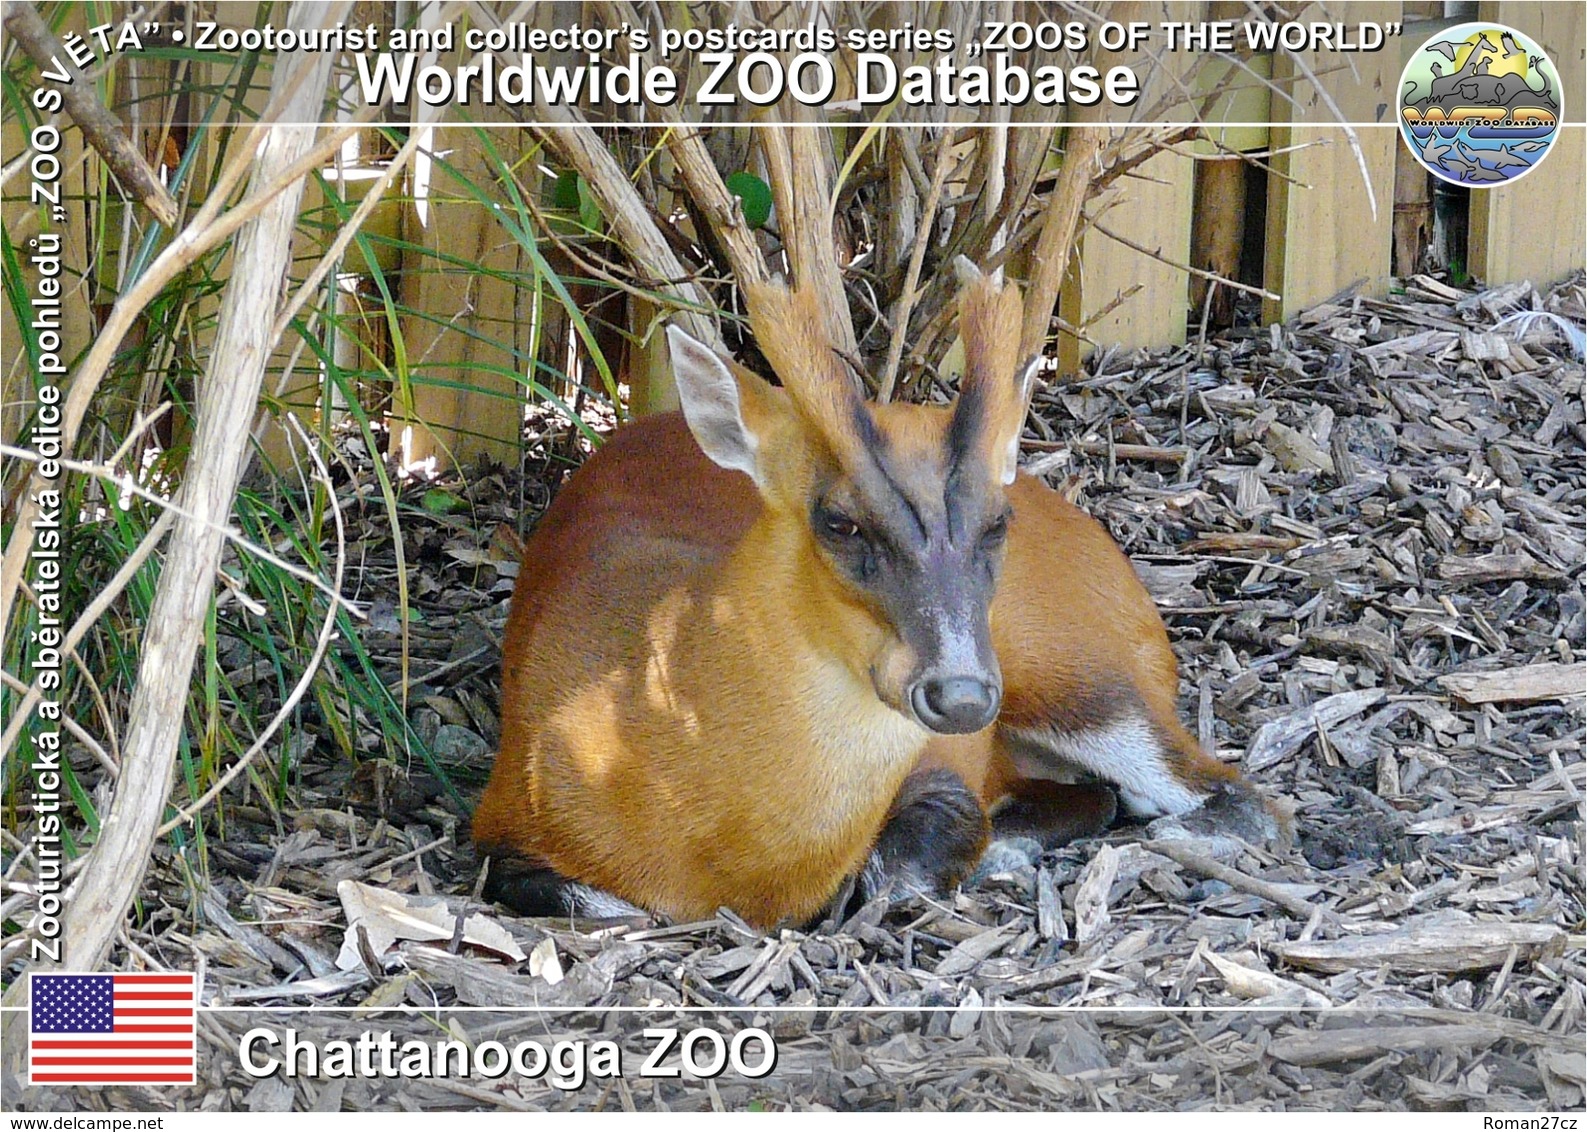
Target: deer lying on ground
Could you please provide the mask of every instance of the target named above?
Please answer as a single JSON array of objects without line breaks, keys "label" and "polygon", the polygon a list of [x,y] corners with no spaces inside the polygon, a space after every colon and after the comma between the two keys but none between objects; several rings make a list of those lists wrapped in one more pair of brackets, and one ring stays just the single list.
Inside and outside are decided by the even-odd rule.
[{"label": "deer lying on ground", "polygon": [[480,851],[492,854],[489,894],[526,913],[626,914],[638,907],[680,919],[709,917],[722,905],[756,926],[818,916],[851,875],[867,894],[886,884],[913,890],[949,888],[973,869],[994,833],[1050,845],[1103,829],[1114,818],[1115,792],[1101,782],[1060,781],[1078,771],[1112,784],[1128,811],[1144,816],[1184,813],[1209,801],[1234,824],[1270,837],[1276,831],[1259,795],[1234,770],[1205,754],[1176,718],[1177,668],[1160,616],[1126,558],[1098,523],[1016,466],[1019,439],[1038,363],[1019,359],[1021,302],[1015,289],[980,278],[965,289],[958,314],[965,349],[961,394],[952,406],[864,402],[826,341],[814,297],[765,285],[748,292],[758,343],[783,383],[780,389],[727,361],[676,329],[669,332],[682,411],[624,425],[568,482],[527,542],[503,648],[502,747],[472,827]]}]

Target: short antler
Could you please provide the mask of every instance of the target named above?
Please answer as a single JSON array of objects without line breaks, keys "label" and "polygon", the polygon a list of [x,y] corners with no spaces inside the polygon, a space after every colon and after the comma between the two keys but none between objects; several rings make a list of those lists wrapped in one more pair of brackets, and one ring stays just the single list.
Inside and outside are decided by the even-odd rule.
[{"label": "short antler", "polygon": [[995,276],[982,275],[962,256],[955,263],[956,271],[963,284],[960,300],[960,331],[965,353],[965,383],[977,383],[1014,376],[1017,364],[1022,325],[1022,302],[1017,285],[999,285]]},{"label": "short antler", "polygon": [[1019,355],[1023,306],[1017,285],[1000,285],[995,277],[983,276],[961,257],[955,266],[964,285],[960,301],[959,327],[964,349],[965,366],[950,436],[950,452],[956,463],[971,454],[1004,483],[1012,482],[1017,468],[1018,437],[1039,364],[1039,357],[1022,364]]},{"label": "short antler", "polygon": [[802,286],[791,289],[780,283],[764,283],[745,286],[751,324],[758,343],[802,417],[822,434],[839,456],[858,447],[862,449],[870,440],[869,418],[843,359],[837,353],[817,295],[811,287]]}]

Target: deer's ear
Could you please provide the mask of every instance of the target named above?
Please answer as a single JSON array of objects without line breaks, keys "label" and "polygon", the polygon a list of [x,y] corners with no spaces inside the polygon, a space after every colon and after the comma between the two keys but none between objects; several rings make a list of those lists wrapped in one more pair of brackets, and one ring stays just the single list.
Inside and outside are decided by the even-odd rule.
[{"label": "deer's ear", "polygon": [[759,437],[746,421],[744,410],[744,391],[732,370],[714,351],[677,327],[669,326],[667,332],[675,380],[685,418],[693,435],[706,455],[722,468],[744,472],[759,483]]}]

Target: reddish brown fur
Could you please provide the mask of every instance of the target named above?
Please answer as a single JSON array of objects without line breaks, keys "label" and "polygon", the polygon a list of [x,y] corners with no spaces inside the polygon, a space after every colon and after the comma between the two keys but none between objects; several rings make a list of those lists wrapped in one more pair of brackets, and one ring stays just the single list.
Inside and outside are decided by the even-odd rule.
[{"label": "reddish brown fur", "polygon": [[1005,696],[999,728],[1019,727],[1062,718],[1099,699],[1116,706],[1125,689],[1138,698],[1147,716],[1167,742],[1176,776],[1199,791],[1240,780],[1239,771],[1208,756],[1182,726],[1177,715],[1178,665],[1156,606],[1128,560],[1099,523],[1033,478],[1021,476],[1008,492],[1014,512],[1002,582],[992,611],[994,636],[1005,676]]},{"label": "reddish brown fur", "polygon": [[[970,288],[960,309],[967,365],[962,409],[862,405],[840,363],[820,343],[812,297],[768,288],[749,295],[760,342],[789,387],[785,393],[739,371],[737,417],[754,439],[753,480],[707,459],[680,413],[646,419],[622,428],[566,486],[527,543],[503,648],[502,750],[474,818],[474,839],[485,851],[514,853],[574,880],[677,918],[708,916],[726,904],[758,926],[812,917],[865,861],[904,779],[915,767],[951,767],[988,807],[1013,792],[1050,807],[1055,793],[1022,789],[1022,778],[1059,778],[1059,752],[1031,733],[1084,736],[1126,720],[1165,750],[1171,788],[1196,797],[1239,776],[1202,753],[1176,720],[1177,666],[1152,601],[1102,527],[1037,481],[1021,476],[1005,492],[1012,511],[1000,584],[981,579],[980,641],[984,643],[989,598],[991,673],[1001,668],[1002,708],[995,724],[971,735],[933,734],[911,713],[907,690],[922,664],[877,603],[926,601],[911,587],[881,597],[845,578],[812,534],[810,508],[817,497],[856,516],[888,490],[914,501],[918,523],[944,523],[943,484],[952,482],[962,521],[989,522],[1000,513],[1028,388],[1014,371],[1018,295],[983,282]],[[885,473],[868,463],[871,442],[888,454]],[[970,584],[952,573],[930,601]]]},{"label": "reddish brown fur", "polygon": [[[760,573],[773,572],[797,546],[777,546],[774,524],[756,524],[764,509],[748,478],[716,467],[702,454],[679,413],[640,420],[619,431],[570,482],[529,540],[503,644],[502,751],[472,823],[476,843],[550,864],[565,875],[674,916],[697,918],[727,904],[757,925],[813,915],[861,862],[911,759],[881,770],[855,795],[834,829],[814,829],[804,816],[779,826],[778,813],[799,814],[797,791],[812,791],[823,769],[808,741],[803,750],[764,690],[780,687],[804,636],[832,630],[831,595],[786,592],[777,623],[763,627],[761,656],[730,655],[719,646],[712,619],[737,613],[687,579],[706,565],[732,565],[735,552]],[[736,675],[738,684],[722,683],[714,714],[723,731],[690,743],[691,704],[656,702],[644,684],[649,646],[658,644],[679,670]],[[613,696],[572,715],[588,733],[559,733],[552,717],[602,678],[618,683]],[[575,766],[586,738],[611,764],[589,768]],[[670,640],[647,640],[647,631],[665,630],[670,599],[677,623]]]},{"label": "reddish brown fur", "polygon": [[[757,925],[814,915],[863,859],[909,763],[878,775],[869,805],[859,805],[842,831],[814,850],[788,844],[778,816],[798,813],[791,795],[803,787],[791,751],[755,759],[755,731],[781,723],[763,702],[737,705],[745,735],[710,752],[695,766],[664,756],[665,745],[629,752],[593,785],[547,771],[534,737],[545,725],[546,709],[568,694],[561,682],[577,670],[621,672],[624,666],[590,621],[595,609],[633,610],[617,619],[638,635],[657,594],[656,539],[699,561],[721,560],[744,538],[764,509],[748,477],[718,468],[701,453],[680,414],[666,414],[628,424],[572,479],[528,542],[504,645],[501,755],[474,818],[474,839],[487,848],[510,849],[637,903],[683,918],[707,916],[726,904]],[[1161,621],[1125,558],[1099,524],[1035,480],[1022,476],[1009,491],[1015,512],[1004,576],[993,610],[993,628],[1006,685],[1002,721],[1027,721],[1133,692],[1171,736],[1187,780],[1232,781],[1237,773],[1204,755],[1175,719],[1177,669]],[[1000,739],[991,730],[972,735],[924,738],[930,763],[953,767],[990,806],[1019,780]],[[806,610],[817,629],[830,616],[805,595],[787,596],[788,636]],[[737,667],[749,658],[713,655],[707,638],[696,649],[708,665]],[[716,867],[676,876],[687,849]],[[591,579],[621,579],[619,589],[602,591]],[[677,721],[662,712],[649,723],[670,729]],[[613,556],[632,568],[612,570]]]}]

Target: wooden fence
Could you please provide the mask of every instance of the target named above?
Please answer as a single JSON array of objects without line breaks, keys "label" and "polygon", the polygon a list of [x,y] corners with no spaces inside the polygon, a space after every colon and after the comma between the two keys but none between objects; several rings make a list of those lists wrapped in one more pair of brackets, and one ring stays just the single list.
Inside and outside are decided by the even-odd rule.
[{"label": "wooden fence", "polygon": [[[1378,0],[1349,6],[1350,20],[1404,21],[1403,49],[1353,57],[1360,81],[1338,84],[1346,93],[1333,109],[1303,80],[1290,103],[1255,85],[1219,105],[1220,121],[1244,123],[1219,132],[1219,143],[1244,151],[1272,152],[1270,173],[1251,177],[1240,162],[1210,161],[1212,145],[1161,153],[1091,208],[1102,215],[1082,234],[1060,302],[1058,315],[1071,326],[1084,327],[1084,339],[1062,332],[1058,340],[1060,369],[1072,373],[1094,346],[1151,347],[1183,342],[1205,292],[1181,265],[1194,264],[1199,247],[1218,244],[1217,228],[1231,219],[1261,225],[1260,238],[1244,241],[1260,251],[1251,284],[1275,296],[1263,302],[1263,321],[1280,321],[1351,288],[1375,297],[1389,293],[1396,274],[1396,218],[1399,214],[1399,275],[1415,269],[1431,231],[1429,177],[1402,145],[1395,122],[1395,93],[1406,58],[1426,37],[1461,20],[1442,17],[1443,5]],[[1469,194],[1465,263],[1448,265],[1491,285],[1527,279],[1543,285],[1583,266],[1586,237],[1581,191],[1586,164],[1583,47],[1587,5],[1481,3],[1477,17],[1509,23],[1543,43],[1559,70],[1568,125],[1543,166],[1514,184]],[[517,437],[507,420],[490,440],[478,436],[483,419],[499,415],[499,402],[464,394],[422,409],[434,436],[471,439],[458,445],[507,458]],[[664,369],[666,360],[647,348],[629,351],[628,373],[639,378]],[[449,240],[468,243],[467,223],[490,224],[476,209],[470,221],[448,222]],[[669,404],[664,391],[635,393],[635,411]],[[1279,80],[1301,73],[1289,58],[1269,59]],[[652,328],[653,309],[629,317],[637,336]],[[1417,188],[1409,203],[1396,200],[1407,181]],[[1340,113],[1357,127],[1348,132],[1337,124]],[[1304,60],[1314,73],[1323,60]]]},{"label": "wooden fence", "polygon": [[[1352,56],[1358,79],[1334,84],[1343,94],[1334,107],[1301,80],[1290,102],[1253,83],[1214,107],[1220,144],[1266,154],[1272,171],[1252,174],[1242,162],[1218,161],[1206,142],[1160,153],[1093,203],[1058,307],[1065,324],[1084,328],[1085,340],[1061,333],[1057,349],[1062,370],[1072,373],[1092,345],[1142,347],[1182,342],[1205,297],[1205,287],[1181,266],[1208,262],[1237,277],[1243,248],[1248,282],[1270,294],[1261,315],[1279,321],[1353,286],[1369,296],[1388,293],[1394,276],[1413,269],[1428,231],[1427,175],[1409,157],[1394,125],[1396,87],[1406,57],[1425,37],[1447,25],[1441,4],[1395,0],[1350,4],[1349,20],[1403,21],[1402,49]],[[501,213],[489,202],[450,191],[431,169],[431,193],[421,199],[412,186],[381,219],[425,266],[397,272],[402,307],[419,313],[398,325],[408,368],[420,363],[431,379],[398,389],[384,411],[403,459],[447,465],[485,454],[508,464],[519,458],[523,418],[519,393],[530,368],[538,381],[577,371],[589,351],[557,304],[527,300],[519,282],[537,269],[501,230]],[[1559,71],[1567,126],[1544,165],[1515,184],[1469,193],[1463,271],[1492,285],[1526,278],[1543,285],[1583,265],[1586,75],[1587,5],[1483,2],[1476,16],[1511,24],[1544,44]],[[655,309],[592,285],[574,296],[604,317],[589,320],[603,353],[630,385],[630,404],[640,412],[671,402]],[[348,325],[364,322],[341,354],[366,369],[397,368],[379,299],[350,261],[340,300]],[[312,364],[285,383],[280,400],[311,415],[324,406],[321,376]],[[447,160],[488,180],[474,134],[454,126],[446,141]],[[494,130],[491,144],[507,163],[534,164],[538,159],[528,131]],[[326,211],[326,225],[300,232],[299,263],[308,264],[334,231],[334,216]],[[1306,73],[1283,55],[1252,61],[1281,81]],[[1209,18],[1239,16],[1245,4],[1195,6]],[[31,229],[21,210],[8,205],[8,222],[18,234]],[[85,319],[73,315],[66,338],[86,342]],[[565,5],[542,5],[546,19],[575,19]],[[7,152],[19,152],[16,124],[7,125]],[[311,188],[304,207],[326,207],[324,195]],[[266,449],[280,453],[282,435],[266,431]],[[1349,132],[1336,124],[1340,115],[1358,126]],[[3,431],[14,437],[14,413]]]}]

